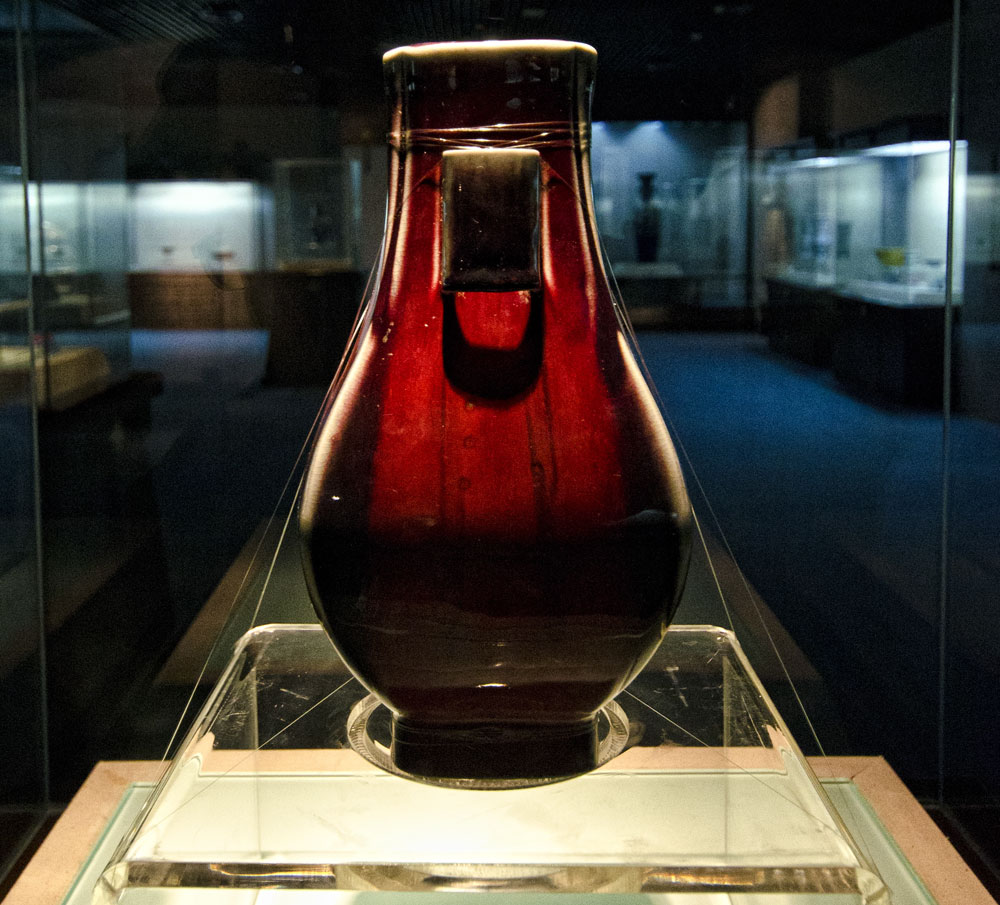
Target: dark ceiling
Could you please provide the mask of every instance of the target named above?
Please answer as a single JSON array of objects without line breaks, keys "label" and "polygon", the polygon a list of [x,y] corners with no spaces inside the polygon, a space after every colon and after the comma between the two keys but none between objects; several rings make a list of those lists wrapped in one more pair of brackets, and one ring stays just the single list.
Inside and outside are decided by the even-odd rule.
[{"label": "dark ceiling", "polygon": [[599,74],[594,116],[612,115],[616,118],[710,118],[743,116],[757,91],[775,78],[792,71],[824,67],[948,19],[952,0],[913,0],[889,3],[854,0],[812,3],[795,0],[577,0],[292,0],[284,2],[257,0],[53,0],[50,5],[79,19],[92,37],[94,27],[108,39],[128,43],[164,40],[178,44],[178,53],[201,57],[238,56],[277,64],[310,79],[317,101],[333,105],[356,103],[370,85],[375,93],[380,87],[379,63],[382,52],[396,45],[424,41],[483,38],[555,37],[586,41],[599,50]]}]

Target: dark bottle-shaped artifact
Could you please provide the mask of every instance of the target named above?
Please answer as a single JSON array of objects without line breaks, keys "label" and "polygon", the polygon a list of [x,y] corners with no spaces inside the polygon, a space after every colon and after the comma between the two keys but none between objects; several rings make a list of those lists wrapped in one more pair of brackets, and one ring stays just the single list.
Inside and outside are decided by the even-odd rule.
[{"label": "dark bottle-shaped artifact", "polygon": [[664,424],[623,333],[601,258],[590,191],[589,107],[597,53],[585,45],[551,40],[420,45],[391,51],[384,62],[391,105],[389,200],[383,256],[350,348],[337,376],[312,453],[300,509],[308,583],[321,619],[350,669],[392,710],[394,767],[418,777],[477,780],[557,778],[594,767],[598,711],[636,675],[659,644],[678,600],[687,565],[690,509],[676,457]]},{"label": "dark bottle-shaped artifact", "polygon": [[636,248],[636,261],[641,262],[654,262],[658,261],[662,214],[662,207],[655,198],[655,173],[638,173],[639,185],[639,202],[635,210],[634,225]]}]

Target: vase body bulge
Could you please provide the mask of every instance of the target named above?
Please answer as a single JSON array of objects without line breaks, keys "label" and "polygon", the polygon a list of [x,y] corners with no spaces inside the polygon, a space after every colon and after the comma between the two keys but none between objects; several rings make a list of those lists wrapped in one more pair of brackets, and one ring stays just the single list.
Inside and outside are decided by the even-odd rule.
[{"label": "vase body bulge", "polygon": [[690,510],[678,463],[660,414],[625,339],[600,255],[590,191],[588,110],[597,54],[587,46],[550,40],[423,45],[391,51],[384,59],[391,114],[389,197],[383,253],[346,356],[335,379],[313,447],[300,505],[306,576],[316,609],[346,664],[392,711],[392,759],[402,772],[433,779],[559,778],[594,767],[598,710],[623,689],[656,650],[678,601],[688,560]]}]

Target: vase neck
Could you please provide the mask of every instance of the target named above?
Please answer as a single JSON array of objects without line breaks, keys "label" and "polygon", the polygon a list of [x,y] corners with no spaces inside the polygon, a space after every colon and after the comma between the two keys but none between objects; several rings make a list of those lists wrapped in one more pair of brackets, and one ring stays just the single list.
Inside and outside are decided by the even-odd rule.
[{"label": "vase neck", "polygon": [[[499,373],[510,358],[516,380],[491,379],[496,386],[475,389],[478,395],[507,398],[524,386],[520,376],[536,374],[543,335],[550,335],[543,314],[561,319],[561,329],[589,336],[600,320],[602,337],[617,329],[608,280],[604,275],[589,184],[589,106],[597,53],[585,45],[553,41],[443,44],[404,48],[386,54],[385,67],[391,103],[389,204],[383,262],[376,294],[376,311],[387,323],[412,316],[422,324],[444,317],[445,372],[464,387],[472,386],[472,373]],[[460,372],[468,350],[477,350],[465,379]],[[488,367],[480,361],[483,353],[492,360]]]}]

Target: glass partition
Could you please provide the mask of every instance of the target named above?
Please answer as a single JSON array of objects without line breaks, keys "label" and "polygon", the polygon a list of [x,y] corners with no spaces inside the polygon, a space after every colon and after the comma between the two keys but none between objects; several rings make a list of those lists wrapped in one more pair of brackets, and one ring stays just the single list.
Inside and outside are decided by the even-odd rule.
[{"label": "glass partition", "polygon": [[[33,26],[17,57],[16,6],[2,6],[4,115],[0,169],[0,410],[3,534],[0,540],[0,671],[8,720],[21,719],[32,742],[5,801],[42,800],[44,720],[50,724],[53,797],[66,801],[99,758],[161,758],[181,717],[209,693],[239,636],[229,612],[271,580],[268,619],[309,620],[292,542],[271,574],[269,560],[296,488],[290,478],[348,339],[368,270],[378,257],[387,191],[380,53],[395,45],[454,38],[549,37],[588,41],[599,51],[593,137],[593,200],[608,259],[681,454],[704,538],[680,615],[692,622],[723,591],[712,618],[732,630],[806,753],[883,755],[973,855],[982,877],[997,872],[1000,802],[990,730],[995,725],[1000,444],[1000,231],[994,42],[1000,23],[990,0],[968,0],[955,20],[952,1],[828,13],[811,4],[716,3],[678,11],[669,28],[649,10],[616,13],[609,4],[346,4],[336,27],[309,6],[234,2],[186,6],[165,18],[151,0],[130,5],[23,0]],[[27,118],[18,120],[17,59],[30,63]],[[46,631],[48,704],[41,708],[39,604]],[[38,528],[45,571],[35,573]]]},{"label": "glass partition", "polygon": [[27,39],[18,4],[0,3],[0,19],[6,23],[0,60],[0,88],[6,97],[0,127],[0,749],[5,767],[0,778],[0,896],[6,872],[43,823],[48,803],[44,651],[38,560],[37,455],[34,400],[44,376],[44,349],[32,317],[28,230],[28,191],[22,142],[23,84],[30,71],[22,54]]},{"label": "glass partition", "polygon": [[[983,876],[1000,874],[1000,852],[997,848],[1000,807],[1000,785],[991,730],[1000,718],[1000,696],[996,695],[998,667],[992,642],[1000,631],[1000,610],[996,590],[1000,576],[996,526],[1000,513],[1000,301],[1000,190],[997,150],[1000,145],[1000,125],[989,110],[995,99],[1000,66],[992,46],[1000,21],[998,5],[978,0],[964,5],[959,33],[958,135],[967,145],[967,176],[965,196],[956,190],[954,279],[961,288],[961,307],[955,309],[947,481],[948,499],[945,559],[945,608],[942,614],[945,667],[942,677],[943,717],[941,732],[943,801],[953,836],[965,842],[969,856]],[[994,882],[990,889],[996,898],[999,886]],[[964,242],[960,227],[964,217]]]}]

